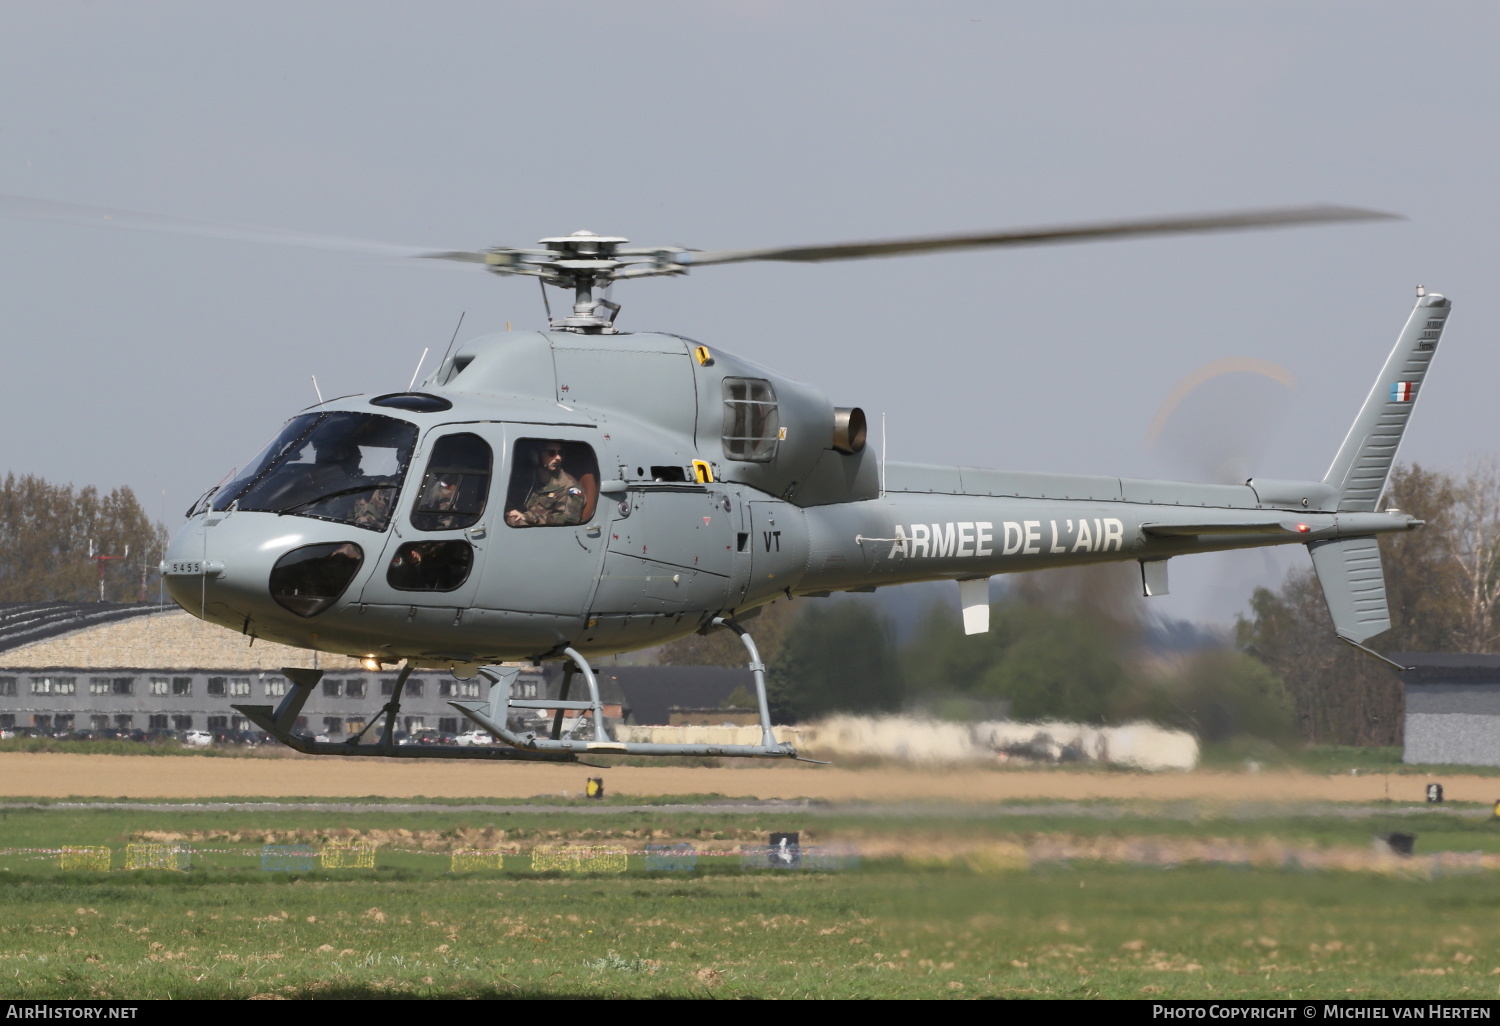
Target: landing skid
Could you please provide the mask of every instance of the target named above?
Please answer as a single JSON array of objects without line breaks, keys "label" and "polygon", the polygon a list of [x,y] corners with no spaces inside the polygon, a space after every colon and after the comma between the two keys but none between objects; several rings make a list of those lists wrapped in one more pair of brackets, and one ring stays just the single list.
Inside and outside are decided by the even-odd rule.
[{"label": "landing skid", "polygon": [[[492,684],[488,702],[452,702],[448,703],[481,728],[519,752],[538,755],[615,754],[668,757],[695,756],[799,759],[794,746],[777,742],[772,729],[765,684],[765,669],[753,640],[745,630],[731,620],[716,617],[714,625],[734,631],[745,646],[754,678],[762,737],[757,745],[676,744],[615,741],[608,735],[597,680],[585,657],[570,647],[562,650],[569,660],[558,699],[512,699],[512,688],[520,669],[495,666],[480,667],[478,673]],[[556,710],[550,735],[542,736],[535,732],[515,732],[508,727],[511,710]],[[576,740],[562,737],[562,723],[566,710],[588,715],[593,726],[594,740]],[[568,700],[574,674],[582,675],[588,691],[588,700]]]},{"label": "landing skid", "polygon": [[[281,672],[291,684],[290,690],[273,712],[271,706],[231,706],[278,741],[299,752],[321,755],[426,759],[468,759],[517,761],[576,762],[576,757],[570,754],[529,752],[505,748],[411,745],[397,745],[394,740],[402,693],[413,666],[408,663],[398,675],[391,699],[358,735],[344,742],[319,742],[310,737],[291,732],[302,708],[323,675],[323,670],[283,668]],[[380,719],[383,714],[385,727],[380,739],[370,743],[361,743],[364,736]]]},{"label": "landing skid", "polygon": [[[668,744],[614,741],[608,734],[596,677],[586,659],[571,647],[562,650],[568,661],[558,699],[513,699],[512,688],[520,669],[485,665],[477,672],[492,684],[488,702],[450,702],[450,706],[509,747],[397,745],[394,740],[402,693],[413,666],[407,662],[395,682],[392,698],[356,736],[344,742],[321,742],[291,731],[303,706],[323,676],[323,670],[282,668],[292,687],[274,711],[271,706],[236,705],[232,707],[279,742],[306,754],[345,756],[559,762],[576,762],[578,754],[617,754],[664,757],[687,756],[768,758],[816,762],[799,756],[792,745],[777,742],[772,729],[765,684],[765,668],[752,638],[734,621],[717,617],[712,624],[734,631],[746,648],[754,677],[762,738],[757,745]],[[556,710],[549,735],[509,730],[508,723],[512,710]],[[566,711],[589,715],[594,739],[578,740],[561,736]],[[574,676],[581,675],[588,690],[588,700],[569,700]],[[384,729],[378,741],[363,743],[363,737],[384,717]]]}]

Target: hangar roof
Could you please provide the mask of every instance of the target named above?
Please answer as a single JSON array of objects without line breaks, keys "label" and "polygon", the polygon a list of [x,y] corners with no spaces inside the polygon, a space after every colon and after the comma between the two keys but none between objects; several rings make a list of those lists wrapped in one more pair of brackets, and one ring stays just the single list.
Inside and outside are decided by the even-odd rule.
[{"label": "hangar roof", "polygon": [[1481,684],[1500,684],[1500,655],[1468,653],[1416,653],[1398,652],[1391,654],[1391,658],[1409,668],[1404,679],[1410,683],[1419,683],[1427,681],[1455,681],[1462,680],[1466,683]]}]

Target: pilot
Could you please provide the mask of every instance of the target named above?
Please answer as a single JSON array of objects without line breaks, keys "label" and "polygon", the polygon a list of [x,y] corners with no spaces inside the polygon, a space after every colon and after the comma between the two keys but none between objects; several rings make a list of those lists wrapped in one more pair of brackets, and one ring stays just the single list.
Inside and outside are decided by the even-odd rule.
[{"label": "pilot", "polygon": [[386,521],[391,499],[394,489],[390,486],[378,486],[369,495],[358,498],[353,504],[351,518],[355,525],[375,529],[381,529]]},{"label": "pilot", "polygon": [[521,509],[510,509],[505,516],[507,524],[514,527],[571,525],[581,523],[584,495],[578,481],[563,470],[563,442],[554,440],[540,442],[537,450],[538,460],[534,480]]},{"label": "pilot", "polygon": [[362,455],[358,446],[346,440],[341,440],[333,444],[316,449],[313,472],[335,480],[344,479],[358,479],[361,475],[361,468]]}]

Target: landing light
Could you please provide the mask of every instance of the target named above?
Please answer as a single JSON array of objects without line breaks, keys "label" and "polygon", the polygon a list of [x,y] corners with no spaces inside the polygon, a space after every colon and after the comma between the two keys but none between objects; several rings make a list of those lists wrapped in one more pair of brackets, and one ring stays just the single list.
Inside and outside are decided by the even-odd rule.
[{"label": "landing light", "polygon": [[362,668],[370,672],[379,672],[382,668],[382,664],[380,660],[372,656],[366,656],[360,660]]}]

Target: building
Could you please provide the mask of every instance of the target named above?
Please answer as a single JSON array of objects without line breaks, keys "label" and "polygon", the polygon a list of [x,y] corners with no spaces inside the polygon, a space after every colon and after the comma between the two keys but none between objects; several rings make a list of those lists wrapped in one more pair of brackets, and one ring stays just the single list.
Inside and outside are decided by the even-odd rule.
[{"label": "building", "polygon": [[[0,727],[33,727],[47,732],[189,730],[236,734],[252,727],[232,705],[279,703],[289,687],[282,667],[324,669],[325,675],[304,706],[296,730],[340,741],[364,729],[392,697],[397,669],[368,672],[356,659],[284,646],[236,634],[171,607],[147,604],[0,603]],[[736,717],[718,711],[733,693],[754,694],[754,678],[748,669],[710,667],[602,666],[595,669],[607,723],[669,724],[674,706],[707,710],[716,724]],[[459,734],[470,726],[448,702],[487,697],[483,679],[459,680],[446,670],[418,670],[409,678],[403,694],[399,728],[408,733],[425,730]],[[514,687],[517,698],[559,698],[562,663],[525,668]],[[582,678],[575,678],[569,698],[587,697]],[[553,717],[545,710],[527,726],[536,730]]]},{"label": "building", "polygon": [[[378,715],[394,691],[396,669],[368,672],[356,661],[239,636],[170,606],[31,603],[0,605],[0,727],[34,727],[51,732],[97,730],[201,730],[237,733],[251,728],[230,706],[238,704],[278,704],[289,686],[281,667],[321,668],[326,674],[304,707],[296,729],[340,740],[359,732]],[[469,726],[449,701],[484,697],[482,679],[459,680],[446,670],[418,671],[407,681],[398,724],[403,731],[461,732]],[[517,681],[516,697],[539,697],[544,685],[540,670],[527,670]]]},{"label": "building", "polygon": [[1500,766],[1500,655],[1449,653],[1393,653],[1392,659],[1410,668],[1402,674],[1405,697],[1405,714],[1403,762],[1415,764],[1446,764]]},{"label": "building", "polygon": [[672,705],[669,710],[669,726],[721,726],[725,727],[754,726],[760,722],[758,709],[733,707],[727,708],[692,708]]}]

